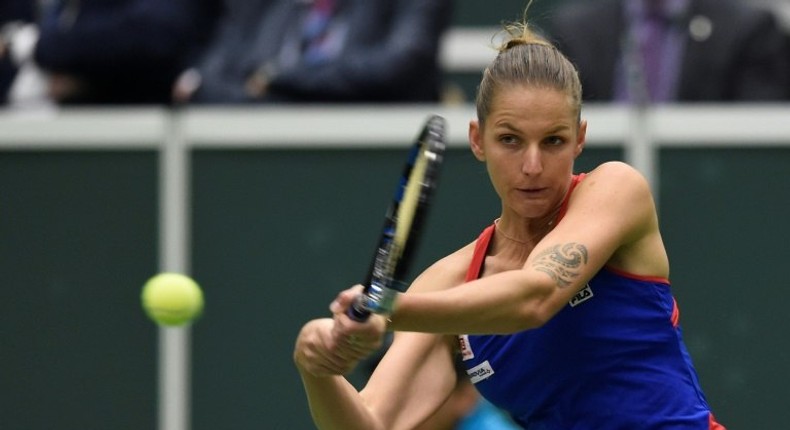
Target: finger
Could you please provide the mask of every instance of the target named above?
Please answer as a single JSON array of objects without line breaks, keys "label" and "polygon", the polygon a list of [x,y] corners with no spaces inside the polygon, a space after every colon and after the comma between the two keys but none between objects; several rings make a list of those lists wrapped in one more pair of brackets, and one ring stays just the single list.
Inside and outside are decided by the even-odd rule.
[{"label": "finger", "polygon": [[335,354],[325,352],[319,349],[309,356],[308,362],[309,364],[308,371],[313,374],[318,375],[339,375],[343,374],[353,367],[355,363],[353,360],[348,359],[344,359]]},{"label": "finger", "polygon": [[337,345],[336,353],[341,359],[348,360],[359,360],[369,355],[372,351],[370,348],[370,343],[366,341],[363,341],[353,335],[344,339],[342,343]]},{"label": "finger", "polygon": [[357,362],[369,356],[379,350],[381,343],[374,339],[363,338],[353,335],[337,339],[333,339],[334,346],[331,348],[337,356],[338,360],[352,362]]},{"label": "finger", "polygon": [[298,336],[294,354],[295,360],[302,369],[316,375],[323,374],[323,375],[332,374],[336,375],[345,374],[355,366],[361,355],[359,351],[352,350],[346,345],[337,343],[331,333],[332,320],[325,319],[320,321],[314,321],[304,327]]},{"label": "finger", "polygon": [[357,297],[363,292],[364,288],[363,286],[358,284],[346,290],[340,292],[333,302],[330,305],[330,311],[334,314],[345,313]]},{"label": "finger", "polygon": [[356,363],[343,363],[325,362],[321,362],[316,362],[308,371],[312,374],[318,376],[344,375],[351,371]]},{"label": "finger", "polygon": [[359,360],[369,355],[370,350],[356,338],[352,341],[348,336],[340,339],[334,338],[329,340],[323,349],[326,351],[325,359],[330,362],[335,366],[341,368],[353,368]]},{"label": "finger", "polygon": [[342,358],[351,361],[357,361],[362,360],[379,350],[379,345],[377,342],[367,341],[358,341],[357,343],[346,345],[338,349],[337,353]]}]

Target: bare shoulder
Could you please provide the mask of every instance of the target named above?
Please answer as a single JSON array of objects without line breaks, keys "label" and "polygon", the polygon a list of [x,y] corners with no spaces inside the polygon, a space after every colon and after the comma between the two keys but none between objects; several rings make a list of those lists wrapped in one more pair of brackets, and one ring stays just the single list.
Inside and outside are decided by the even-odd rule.
[{"label": "bare shoulder", "polygon": [[597,243],[598,252],[608,256],[607,264],[627,272],[647,276],[667,277],[668,273],[668,261],[659,229],[658,216],[649,183],[643,175],[634,168],[622,162],[608,162],[601,165],[592,171],[577,187],[579,192],[574,192],[569,213],[570,228],[579,230],[589,219],[595,219],[595,227],[591,228],[590,243]]},{"label": "bare shoulder", "polygon": [[454,287],[464,282],[465,276],[473,255],[475,242],[471,242],[458,250],[442,258],[431,265],[417,277],[409,290],[413,292],[442,290]]},{"label": "bare shoulder", "polygon": [[636,199],[652,203],[652,196],[649,184],[643,175],[633,167],[625,163],[617,161],[612,161],[601,164],[589,173],[579,186],[580,194],[586,194],[591,193],[602,198],[608,196],[612,198],[624,198],[631,201],[631,203],[637,203]]},{"label": "bare shoulder", "polygon": [[588,175],[589,178],[596,178],[596,180],[601,180],[626,181],[629,183],[633,182],[647,186],[647,182],[643,175],[640,172],[630,165],[620,161],[610,161],[601,164],[591,171]]},{"label": "bare shoulder", "polygon": [[664,263],[666,259],[660,235],[656,208],[650,187],[643,175],[634,168],[622,162],[607,162],[594,169],[579,185],[571,197],[566,218],[568,223],[565,227],[576,234],[583,229],[590,234],[586,240],[598,247],[598,252],[612,259],[608,263],[633,273],[652,275],[658,275],[666,272]]},{"label": "bare shoulder", "polygon": [[574,229],[584,225],[589,228],[589,220],[596,219],[596,229],[607,232],[618,245],[634,241],[657,229],[657,217],[655,204],[649,184],[642,174],[628,164],[620,162],[608,162],[602,164],[590,172],[571,195],[565,219]]}]

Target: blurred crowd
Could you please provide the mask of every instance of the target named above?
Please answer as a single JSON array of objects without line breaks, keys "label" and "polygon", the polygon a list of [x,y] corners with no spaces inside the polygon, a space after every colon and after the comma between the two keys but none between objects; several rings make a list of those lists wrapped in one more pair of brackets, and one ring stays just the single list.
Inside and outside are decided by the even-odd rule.
[{"label": "blurred crowd", "polygon": [[19,105],[51,102],[58,105],[112,104],[254,103],[259,102],[437,102],[441,80],[438,59],[440,37],[450,24],[453,0],[32,0],[4,0],[0,7],[2,75],[2,102]]},{"label": "blurred crowd", "polygon": [[586,2],[575,2],[552,15],[550,31],[558,46],[578,67],[586,101],[628,101],[638,103],[699,102],[777,101],[790,99],[790,33],[780,23],[777,11],[764,4],[761,8],[752,0],[597,0]]},{"label": "blurred crowd", "polygon": [[[47,105],[156,105],[321,102],[351,103],[440,102],[446,75],[439,61],[443,36],[453,23],[453,12],[458,0],[3,0],[0,6],[0,105],[15,107]],[[758,101],[790,100],[790,32],[767,3],[779,4],[790,0],[627,0],[564,0],[547,15],[544,33],[578,65],[587,101],[685,102]]]}]

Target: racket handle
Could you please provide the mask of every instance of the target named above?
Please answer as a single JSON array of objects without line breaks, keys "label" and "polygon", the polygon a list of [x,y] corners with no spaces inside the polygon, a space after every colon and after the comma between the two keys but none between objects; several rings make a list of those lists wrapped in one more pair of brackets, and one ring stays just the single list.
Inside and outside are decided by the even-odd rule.
[{"label": "racket handle", "polygon": [[396,289],[378,285],[374,280],[363,294],[358,295],[347,311],[348,316],[358,322],[363,322],[367,320],[372,313],[389,315],[392,311],[395,298],[400,291]]},{"label": "racket handle", "polygon": [[349,307],[347,311],[347,315],[353,320],[360,322],[365,322],[369,317],[371,313],[366,304],[370,299],[366,294],[359,294],[355,299]]}]

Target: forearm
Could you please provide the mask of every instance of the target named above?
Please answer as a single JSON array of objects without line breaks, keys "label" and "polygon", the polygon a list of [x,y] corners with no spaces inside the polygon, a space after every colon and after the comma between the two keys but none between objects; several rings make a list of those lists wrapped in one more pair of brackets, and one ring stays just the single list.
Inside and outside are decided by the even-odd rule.
[{"label": "forearm", "polygon": [[317,377],[305,372],[300,372],[313,420],[317,428],[324,430],[336,429],[341,430],[374,430],[382,428],[373,416],[359,393],[346,379],[340,376]]},{"label": "forearm", "polygon": [[456,333],[511,333],[540,326],[545,322],[552,312],[548,302],[556,289],[548,277],[539,273],[514,270],[484,278],[443,291],[407,294],[401,295],[396,302],[395,311],[391,317],[391,329],[401,331],[412,331],[449,334]]}]

